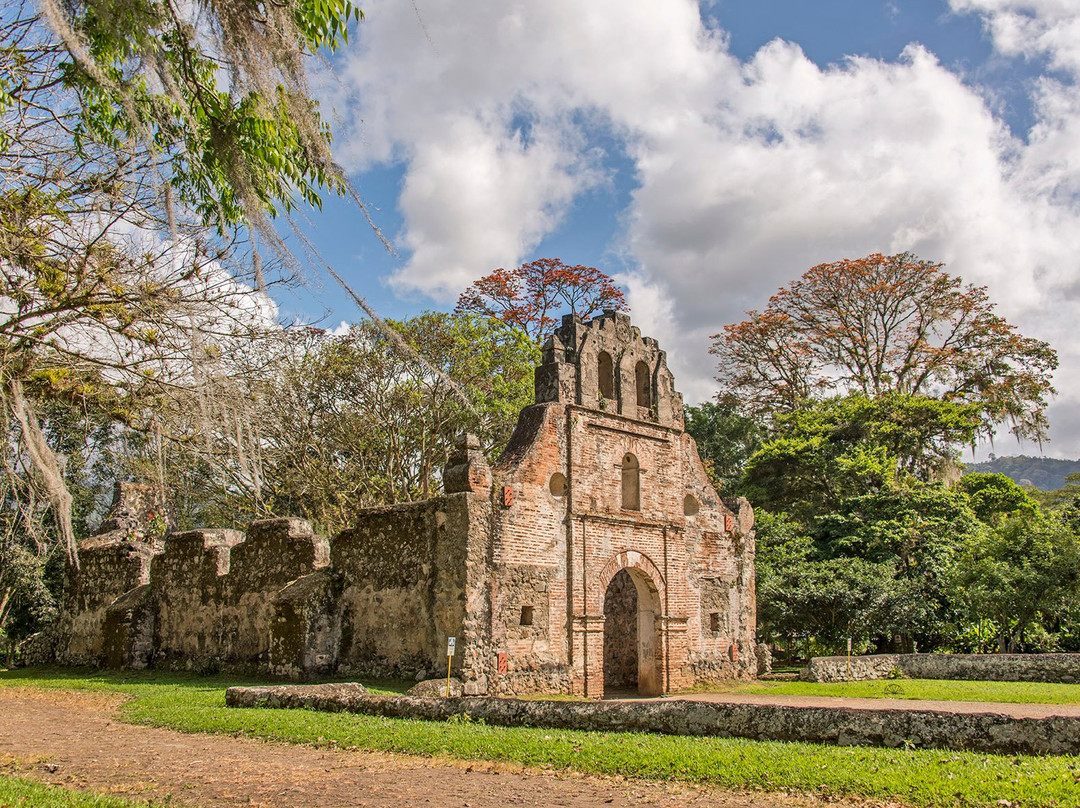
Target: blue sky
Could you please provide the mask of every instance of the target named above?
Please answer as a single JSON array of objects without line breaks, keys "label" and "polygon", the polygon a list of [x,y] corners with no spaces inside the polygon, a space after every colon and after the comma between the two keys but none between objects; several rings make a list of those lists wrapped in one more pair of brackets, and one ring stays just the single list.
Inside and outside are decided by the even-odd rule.
[{"label": "blue sky", "polygon": [[[428,308],[448,308],[467,283],[494,268],[544,256],[593,265],[617,277],[627,290],[634,321],[665,346],[678,385],[692,402],[715,395],[707,337],[816,263],[875,252],[913,251],[988,289],[1000,311],[1026,333],[1050,341],[1062,354],[1049,455],[1080,457],[1080,346],[1072,327],[1080,315],[1080,120],[1080,5],[1073,0],[955,0],[945,1],[781,0],[692,2],[688,0],[475,2],[371,0],[352,43],[319,79],[319,92],[336,128],[336,151],[397,254],[389,255],[355,210],[330,199],[308,229],[324,257],[386,316],[406,316]],[[344,294],[316,273],[311,287],[278,300],[284,313],[334,324],[359,318]],[[1039,449],[999,441],[998,454]]]}]

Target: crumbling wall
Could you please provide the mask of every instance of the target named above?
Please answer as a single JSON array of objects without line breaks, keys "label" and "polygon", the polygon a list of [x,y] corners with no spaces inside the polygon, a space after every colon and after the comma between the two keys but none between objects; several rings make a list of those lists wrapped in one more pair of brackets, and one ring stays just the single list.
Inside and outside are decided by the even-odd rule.
[{"label": "crumbling wall", "polygon": [[186,669],[211,664],[232,668],[262,668],[268,664],[272,602],[281,590],[292,581],[328,564],[330,542],[324,537],[315,535],[307,521],[291,518],[255,521],[245,534],[233,530],[207,529],[178,533],[166,539],[164,552],[153,560],[149,598],[153,604],[154,666]]},{"label": "crumbling wall", "polygon": [[69,564],[65,571],[63,591],[57,622],[45,632],[41,645],[49,649],[41,654],[42,659],[53,657],[62,665],[101,665],[105,660],[104,630],[107,611],[111,604],[126,593],[149,582],[152,559],[162,550],[161,536],[171,519],[164,496],[155,486],[119,481],[114,486],[112,504],[96,535],[79,544],[79,566]]},{"label": "crumbling wall", "polygon": [[[420,671],[435,673],[445,665],[447,636],[459,638],[453,665],[459,675],[476,653],[481,627],[466,618],[470,602],[482,601],[487,581],[487,542],[490,524],[490,503],[479,495],[463,492],[421,502],[365,511],[355,526],[336,536],[331,549],[331,568],[342,584],[338,603],[341,641],[338,665],[341,670],[413,677]],[[476,678],[467,671],[464,680]]]},{"label": "crumbling wall", "polygon": [[65,574],[64,592],[58,620],[55,628],[56,660],[63,665],[102,665],[105,657],[104,628],[107,609],[118,597],[149,582],[151,563],[157,549],[151,544],[129,541],[121,534],[80,549],[80,567],[69,566]]}]

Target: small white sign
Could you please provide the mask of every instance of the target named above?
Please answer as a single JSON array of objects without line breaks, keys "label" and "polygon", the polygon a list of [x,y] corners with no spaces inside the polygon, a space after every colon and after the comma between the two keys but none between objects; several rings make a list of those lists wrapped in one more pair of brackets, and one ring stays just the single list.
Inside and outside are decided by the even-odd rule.
[{"label": "small white sign", "polygon": [[447,656],[450,657],[454,656],[455,652],[456,644],[456,637],[449,637],[447,644]]}]

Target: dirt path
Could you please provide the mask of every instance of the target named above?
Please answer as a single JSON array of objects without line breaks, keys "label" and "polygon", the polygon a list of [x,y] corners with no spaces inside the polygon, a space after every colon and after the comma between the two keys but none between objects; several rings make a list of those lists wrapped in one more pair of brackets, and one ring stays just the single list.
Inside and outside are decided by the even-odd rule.
[{"label": "dirt path", "polygon": [[[198,806],[263,806],[277,808],[310,808],[445,806],[472,808],[492,806],[564,806],[574,808],[637,806],[707,806],[719,808],[772,808],[823,805],[805,797],[737,793],[682,785],[540,772],[505,765],[482,763],[465,764],[412,756],[327,750],[227,736],[193,735],[120,723],[113,718],[120,699],[98,694],[0,687],[0,772],[14,773],[63,786]],[[870,806],[868,802],[833,803],[829,805]]]}]

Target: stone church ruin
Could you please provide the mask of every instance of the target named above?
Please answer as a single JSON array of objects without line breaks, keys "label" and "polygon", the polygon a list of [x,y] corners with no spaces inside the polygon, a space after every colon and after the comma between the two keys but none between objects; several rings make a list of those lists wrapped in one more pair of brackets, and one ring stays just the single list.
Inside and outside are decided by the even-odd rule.
[{"label": "stone church ruin", "polygon": [[136,527],[154,506],[142,486],[118,484],[113,520],[80,548],[81,568],[69,570],[61,616],[51,635],[58,662],[116,667],[258,670],[293,679],[352,673],[407,676],[445,671],[447,636],[458,638],[452,669],[470,694],[569,693],[595,697],[617,690],[653,695],[706,681],[752,676],[756,670],[753,513],[745,499],[721,499],[709,481],[693,440],[684,430],[682,400],[656,340],[641,336],[626,314],[607,312],[591,321],[568,315],[546,343],[535,376],[535,403],[523,409],[508,447],[492,467],[487,464],[474,437],[462,436],[444,473],[445,495],[426,501],[362,510],[351,527],[328,541],[301,519],[258,520],[245,531],[197,529],[152,540]]}]

